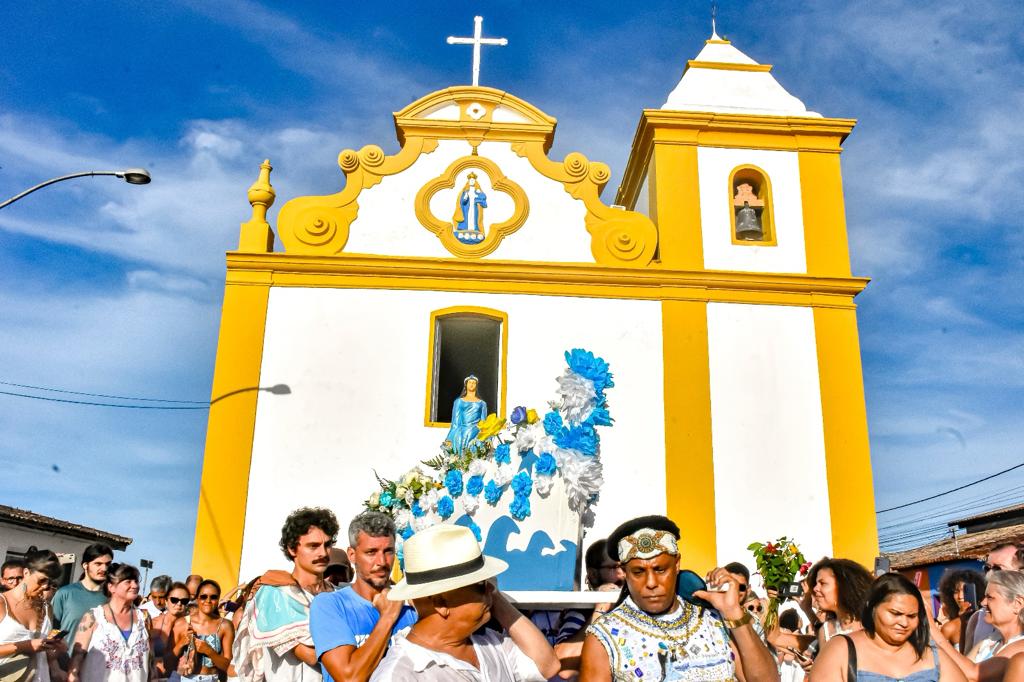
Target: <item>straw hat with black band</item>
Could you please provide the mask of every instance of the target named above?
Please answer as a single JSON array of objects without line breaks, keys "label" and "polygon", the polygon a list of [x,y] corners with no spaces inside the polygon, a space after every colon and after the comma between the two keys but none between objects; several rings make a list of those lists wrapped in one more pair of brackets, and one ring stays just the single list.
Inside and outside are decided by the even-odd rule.
[{"label": "straw hat with black band", "polygon": [[505,571],[508,567],[506,561],[483,555],[479,544],[471,530],[462,526],[447,524],[442,524],[422,530],[405,541],[403,548],[405,573],[401,581],[394,585],[388,593],[388,598],[393,601],[408,600],[439,594],[487,580]]}]

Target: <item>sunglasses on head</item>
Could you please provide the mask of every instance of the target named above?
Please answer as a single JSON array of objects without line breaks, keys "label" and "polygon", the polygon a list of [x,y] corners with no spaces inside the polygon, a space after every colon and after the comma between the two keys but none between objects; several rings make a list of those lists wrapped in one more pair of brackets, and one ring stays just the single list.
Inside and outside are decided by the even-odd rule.
[{"label": "sunglasses on head", "polygon": [[177,597],[168,597],[168,601],[172,604],[177,605],[187,605],[190,600],[188,597],[181,598]]},{"label": "sunglasses on head", "polygon": [[219,594],[200,594],[196,599],[203,601],[215,601],[219,600]]}]

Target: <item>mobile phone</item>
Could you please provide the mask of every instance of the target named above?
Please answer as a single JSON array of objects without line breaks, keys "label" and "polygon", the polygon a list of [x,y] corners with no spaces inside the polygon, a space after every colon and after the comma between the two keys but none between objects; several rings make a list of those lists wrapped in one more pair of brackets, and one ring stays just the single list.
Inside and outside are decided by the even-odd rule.
[{"label": "mobile phone", "polygon": [[800,661],[807,662],[812,660],[809,656],[792,647],[784,647],[786,651],[787,651],[797,657]]},{"label": "mobile phone", "polygon": [[65,630],[54,629],[50,631],[47,639],[54,640],[62,638],[66,636],[69,631]]},{"label": "mobile phone", "polygon": [[803,593],[803,582],[788,582],[781,584],[778,591],[780,599],[799,598]]},{"label": "mobile phone", "polygon": [[885,574],[889,572],[891,567],[891,560],[887,557],[879,556],[875,558],[874,565],[874,575],[877,577]]},{"label": "mobile phone", "polygon": [[975,584],[970,582],[965,582],[963,586],[964,600],[970,604],[972,608],[976,610],[978,607],[977,593]]}]

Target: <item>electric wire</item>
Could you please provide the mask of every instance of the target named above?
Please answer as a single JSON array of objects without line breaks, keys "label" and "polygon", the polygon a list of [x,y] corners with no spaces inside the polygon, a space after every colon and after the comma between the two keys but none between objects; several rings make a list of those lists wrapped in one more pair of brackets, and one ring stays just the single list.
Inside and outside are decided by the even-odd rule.
[{"label": "electric wire", "polygon": [[901,509],[932,500],[939,498],[984,482],[1018,469],[1024,467],[1024,461],[1014,466],[988,476],[952,489],[945,491],[923,498],[885,509],[876,511],[876,515]]},{"label": "electric wire", "polygon": [[207,405],[208,401],[178,400],[140,397],[124,396],[108,394],[84,392],[17,383],[5,381],[0,381],[0,385],[58,393],[101,398],[147,402],[173,403],[186,404]]},{"label": "electric wire", "polygon": [[59,403],[83,405],[104,407],[128,409],[163,410],[205,410],[209,409],[209,404],[199,405],[133,405],[74,400],[32,395],[0,390],[0,395],[4,395]]}]

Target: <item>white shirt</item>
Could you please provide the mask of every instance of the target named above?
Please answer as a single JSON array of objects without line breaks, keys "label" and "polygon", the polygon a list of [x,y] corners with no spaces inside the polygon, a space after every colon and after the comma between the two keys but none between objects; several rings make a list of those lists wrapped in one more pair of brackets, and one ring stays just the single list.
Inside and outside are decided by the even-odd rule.
[{"label": "white shirt", "polygon": [[139,607],[149,615],[152,620],[159,616],[163,613],[153,602],[148,601],[143,604]]},{"label": "white shirt", "polygon": [[450,680],[464,680],[468,682],[546,682],[533,661],[507,636],[486,629],[483,634],[474,634],[470,637],[478,658],[480,669],[449,655],[420,646],[403,637],[396,640],[372,676],[369,682],[438,682]]}]

